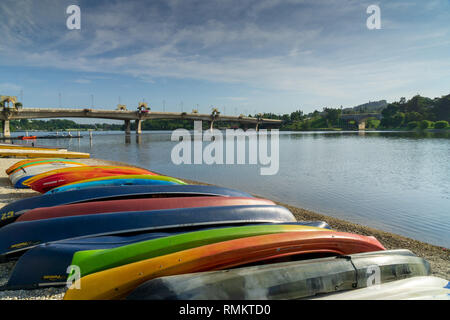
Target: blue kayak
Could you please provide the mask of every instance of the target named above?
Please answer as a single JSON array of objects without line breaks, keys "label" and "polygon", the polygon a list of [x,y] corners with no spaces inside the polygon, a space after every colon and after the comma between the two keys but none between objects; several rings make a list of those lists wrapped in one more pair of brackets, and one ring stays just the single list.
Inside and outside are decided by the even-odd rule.
[{"label": "blue kayak", "polygon": [[144,186],[110,186],[96,187],[57,193],[53,194],[46,194],[19,200],[11,203],[5,206],[0,209],[0,226],[8,224],[12,222],[19,216],[26,211],[31,209],[43,207],[50,207],[60,205],[103,200],[110,200],[157,197],[204,196],[221,196],[244,197],[252,197],[250,194],[243,192],[231,189],[214,186],[194,185],[146,185]]},{"label": "blue kayak", "polygon": [[204,226],[217,226],[231,224],[296,222],[295,218],[289,210],[281,206],[265,205],[254,205],[250,206],[236,206],[188,208],[111,213],[98,214],[47,219],[13,223],[0,228],[0,259],[10,259],[39,244],[56,241],[107,235],[116,235],[136,232],[157,231],[180,228]]},{"label": "blue kayak", "polygon": [[[189,232],[210,229],[210,227],[193,228],[186,229],[180,228],[170,232],[152,232],[129,236],[109,236],[93,237],[71,240],[66,240],[39,245],[27,251],[17,262],[12,272],[8,282],[2,289],[4,290],[33,289],[48,286],[57,286],[66,285],[67,273],[67,269],[73,259],[73,255],[78,251],[104,249],[110,249],[134,243],[168,236],[172,236],[184,232]],[[329,229],[329,225],[325,222],[321,221],[303,221],[292,223],[281,223],[284,225],[303,225],[312,226]]]}]

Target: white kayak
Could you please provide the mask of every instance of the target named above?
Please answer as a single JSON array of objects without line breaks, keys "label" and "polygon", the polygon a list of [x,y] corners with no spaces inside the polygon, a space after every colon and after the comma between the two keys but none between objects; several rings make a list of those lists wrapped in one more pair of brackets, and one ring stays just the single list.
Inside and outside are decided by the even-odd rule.
[{"label": "white kayak", "polygon": [[359,289],[351,290],[340,293],[329,294],[325,296],[312,298],[312,300],[450,300],[450,281],[441,278],[430,276],[420,276],[416,277],[410,278]]},{"label": "white kayak", "polygon": [[22,182],[36,175],[53,170],[66,168],[71,167],[83,166],[81,164],[64,162],[51,162],[49,163],[45,163],[33,166],[22,168],[11,174],[9,177],[11,181],[15,188],[29,188],[21,183]]}]

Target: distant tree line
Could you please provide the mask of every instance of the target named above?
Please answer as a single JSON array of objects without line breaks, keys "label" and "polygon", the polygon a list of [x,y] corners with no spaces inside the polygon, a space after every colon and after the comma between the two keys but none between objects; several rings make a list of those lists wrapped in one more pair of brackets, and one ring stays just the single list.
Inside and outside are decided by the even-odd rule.
[{"label": "distant tree line", "polygon": [[432,99],[418,95],[407,101],[405,98],[401,98],[400,101],[389,104],[386,108],[382,110],[383,119],[381,121],[380,126],[386,128],[408,128],[410,129],[419,128],[423,129],[432,128],[440,129],[448,127],[448,123],[450,122],[450,94],[439,98]]},{"label": "distant tree line", "polygon": [[[407,101],[404,97],[400,101],[391,103],[380,110],[383,117],[381,121],[371,117],[367,120],[366,127],[370,128],[389,129],[395,128],[399,129],[403,128],[412,129],[418,128],[423,129],[433,128],[438,129],[448,128],[450,120],[450,94],[448,95],[433,99],[417,95]],[[344,121],[340,118],[343,113],[343,108],[329,108],[325,107],[321,113],[317,110],[305,115],[300,109],[290,114],[277,115],[272,113],[267,113],[263,114],[263,118],[278,119],[283,121],[281,128],[283,130],[320,130],[357,129],[357,124],[353,121]],[[368,108],[360,108],[359,106],[354,108],[355,113],[363,113]],[[352,113],[347,108],[345,113]]]}]

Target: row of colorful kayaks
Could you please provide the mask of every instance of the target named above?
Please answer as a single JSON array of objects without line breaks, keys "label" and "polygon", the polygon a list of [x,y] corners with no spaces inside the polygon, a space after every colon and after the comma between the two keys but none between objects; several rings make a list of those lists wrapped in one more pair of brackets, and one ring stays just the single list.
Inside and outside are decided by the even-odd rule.
[{"label": "row of colorful kayaks", "polygon": [[324,221],[298,221],[289,210],[266,199],[257,198],[245,192],[214,186],[190,185],[174,178],[158,175],[145,169],[121,166],[89,166],[79,162],[61,159],[35,159],[19,161],[6,170],[14,186],[20,188],[29,187],[44,194],[13,202],[0,209],[0,261],[18,260],[8,281],[1,290],[33,289],[51,286],[68,286],[65,299],[261,299],[448,299],[450,291],[449,281],[431,276],[428,262],[407,250],[388,250],[374,237],[335,231]]}]

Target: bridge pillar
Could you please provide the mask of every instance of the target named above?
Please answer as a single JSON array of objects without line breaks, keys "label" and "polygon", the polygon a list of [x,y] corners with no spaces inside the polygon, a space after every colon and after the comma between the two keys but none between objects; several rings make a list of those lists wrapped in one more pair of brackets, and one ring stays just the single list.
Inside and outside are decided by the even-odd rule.
[{"label": "bridge pillar", "polygon": [[131,133],[131,121],[129,120],[125,120],[125,132],[127,135]]},{"label": "bridge pillar", "polygon": [[136,134],[141,134],[142,132],[141,128],[142,124],[142,120],[137,120],[135,121],[136,129]]},{"label": "bridge pillar", "polygon": [[3,137],[10,137],[10,121],[8,120],[2,120],[3,132]]}]

